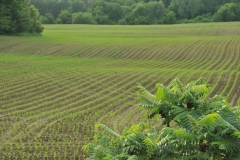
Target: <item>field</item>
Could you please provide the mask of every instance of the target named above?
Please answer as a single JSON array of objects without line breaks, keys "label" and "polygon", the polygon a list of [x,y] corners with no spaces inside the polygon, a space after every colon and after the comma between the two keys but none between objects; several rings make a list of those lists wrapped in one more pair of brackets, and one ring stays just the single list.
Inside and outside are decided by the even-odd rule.
[{"label": "field", "polygon": [[[240,105],[240,22],[232,23],[184,24],[177,25],[147,26],[119,26],[75,25],[45,25],[45,30],[42,37],[28,37],[0,36],[0,156],[2,160],[13,159],[84,159],[84,153],[81,147],[93,140],[94,124],[101,123],[106,124],[119,133],[127,126],[143,121],[147,121],[145,112],[135,106],[138,102],[136,97],[137,83],[141,84],[154,93],[156,83],[168,84],[170,80],[177,77],[185,83],[203,76],[211,86],[210,96],[217,94],[224,95],[232,105]],[[153,124],[160,123],[158,118],[147,122]]]}]

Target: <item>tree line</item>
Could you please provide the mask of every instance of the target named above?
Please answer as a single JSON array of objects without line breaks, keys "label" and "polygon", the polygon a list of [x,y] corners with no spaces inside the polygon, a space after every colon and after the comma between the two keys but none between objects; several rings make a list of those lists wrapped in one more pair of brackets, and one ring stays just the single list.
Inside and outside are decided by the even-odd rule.
[{"label": "tree line", "polygon": [[240,21],[240,0],[126,0],[68,0],[28,0],[28,2],[38,8],[41,15],[40,17],[40,21],[45,24],[55,24],[53,23],[62,24],[166,24],[183,23],[206,22],[216,21],[215,22]]},{"label": "tree line", "polygon": [[39,13],[37,9],[36,9],[34,5],[30,5],[24,0],[1,0],[0,3],[0,34],[9,34],[30,33],[40,33],[44,30],[41,24],[38,19],[39,17]]}]

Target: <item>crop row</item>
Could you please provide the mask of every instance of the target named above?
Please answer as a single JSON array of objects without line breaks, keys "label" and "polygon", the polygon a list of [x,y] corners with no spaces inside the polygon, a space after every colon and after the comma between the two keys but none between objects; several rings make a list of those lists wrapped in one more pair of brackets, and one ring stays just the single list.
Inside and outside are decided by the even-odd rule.
[{"label": "crop row", "polygon": [[[91,40],[86,38],[88,34],[91,38],[94,34],[84,30],[73,30],[80,34],[84,32],[83,37],[74,37],[73,32],[65,31],[70,34],[69,42],[62,39],[57,39],[57,31],[46,31],[43,37],[0,37],[0,148],[0,156],[4,159],[83,159],[85,155],[81,147],[93,140],[94,127],[95,123],[103,123],[109,126],[119,133],[127,127],[142,121],[146,121],[150,124],[159,127],[158,119],[146,120],[147,113],[137,107],[137,82],[141,84],[155,94],[155,83],[167,84],[176,77],[185,82],[204,77],[211,86],[209,96],[220,94],[226,97],[232,105],[240,104],[240,38],[232,35],[234,30],[238,35],[237,24],[223,24],[218,28],[200,28],[194,24],[187,29],[182,26],[169,26],[169,30],[160,30],[155,26],[146,26],[146,34],[140,31],[141,27],[131,31],[122,30],[119,39],[95,37]],[[227,31],[227,27],[232,27],[233,31]],[[101,34],[111,35],[108,31]],[[56,40],[49,36],[54,34]],[[152,38],[147,34],[151,32]],[[220,35],[219,38],[212,35]],[[131,37],[126,39],[123,37]]]}]

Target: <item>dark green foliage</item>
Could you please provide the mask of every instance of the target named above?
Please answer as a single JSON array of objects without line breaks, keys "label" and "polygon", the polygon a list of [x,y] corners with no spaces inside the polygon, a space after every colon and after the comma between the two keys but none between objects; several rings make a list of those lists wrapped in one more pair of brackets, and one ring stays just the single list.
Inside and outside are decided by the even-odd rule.
[{"label": "dark green foliage", "polygon": [[172,24],[176,23],[176,14],[172,11],[171,11],[167,13],[165,18],[164,19],[164,23],[167,24]]},{"label": "dark green foliage", "polygon": [[78,0],[80,1],[74,1],[71,5],[71,12],[74,13],[80,12],[84,12],[88,9],[86,9],[86,4],[82,1]]},{"label": "dark green foliage", "polygon": [[91,13],[87,12],[83,13],[81,12],[77,12],[79,13],[74,13],[72,16],[72,23],[75,24],[94,24],[95,22],[93,17]]},{"label": "dark green foliage", "polygon": [[138,16],[138,17],[134,19],[134,24],[140,24],[138,25],[143,24],[150,24],[150,21],[148,17],[142,16]]},{"label": "dark green foliage", "polygon": [[43,30],[43,28],[38,20],[39,16],[38,10],[32,5],[31,6],[27,4],[24,0],[2,0],[0,3],[0,18],[1,16],[0,25],[0,34],[9,34],[28,33],[41,33]]},{"label": "dark green foliage", "polygon": [[40,19],[41,23],[46,24],[54,24],[55,22],[55,20],[52,14],[49,13],[45,14],[46,15],[40,17]]},{"label": "dark green foliage", "polygon": [[218,11],[214,14],[213,19],[215,21],[220,21],[218,22],[225,21],[223,22],[232,21],[236,21],[238,18],[238,14],[240,13],[239,10],[240,8],[234,3],[228,3],[224,5],[225,6],[220,7]]},{"label": "dark green foliage", "polygon": [[[47,0],[43,1],[37,0],[29,0],[29,2],[37,7],[43,17],[41,19],[43,23],[52,23],[52,20],[49,20],[49,16],[45,16],[48,14],[52,15],[54,18],[54,22],[59,23],[67,23],[59,17],[59,16],[63,10],[68,11],[72,15],[75,13],[82,12],[82,13],[86,12],[90,13],[98,24],[171,24],[184,22],[187,23],[195,23],[217,21],[240,21],[240,0],[172,0],[130,0],[126,1],[120,0]],[[4,21],[8,21],[5,18]],[[228,4],[231,4],[229,7]],[[231,5],[233,4],[236,6]]]},{"label": "dark green foliage", "polygon": [[93,5],[92,10],[93,8],[93,15],[94,15],[96,20],[99,24],[110,23],[118,23],[118,19],[119,21],[123,16],[123,10],[121,6],[117,3],[111,2],[105,2],[102,0],[97,0]]},{"label": "dark green foliage", "polygon": [[72,22],[72,16],[69,11],[65,10],[62,10],[60,14],[58,15],[59,23],[62,24],[60,23],[65,24],[71,24]]},{"label": "dark green foliage", "polygon": [[119,21],[118,19],[118,24],[122,25],[126,25],[127,23],[126,19],[120,19]]},{"label": "dark green foliage", "polygon": [[199,23],[204,22],[202,23],[207,22],[211,22],[212,20],[212,16],[209,12],[208,14],[205,14],[201,16],[197,16],[197,17],[191,20],[189,20],[189,23]]},{"label": "dark green foliage", "polygon": [[123,11],[121,7],[118,3],[107,3],[106,7],[104,11],[105,14],[108,15],[110,20],[116,23],[123,17]]},{"label": "dark green foliage", "polygon": [[204,7],[202,1],[200,0],[180,0],[182,1],[176,0],[172,0],[169,7],[170,10],[175,12],[177,16],[178,19],[191,19],[197,16],[202,7]]},{"label": "dark green foliage", "polygon": [[[95,144],[89,144],[84,147],[85,151],[89,154],[89,159],[124,160],[136,159],[137,160],[161,160],[175,159],[194,160],[216,160],[240,158],[240,107],[231,107],[229,103],[226,102],[224,98],[220,96],[216,96],[212,98],[208,98],[204,97],[208,90],[208,86],[202,78],[184,85],[177,79],[173,80],[167,87],[161,84],[157,84],[157,89],[156,96],[147,91],[144,87],[140,85],[138,95],[140,101],[143,102],[138,106],[153,112],[148,116],[151,118],[160,114],[163,119],[163,124],[168,125],[161,130],[158,130],[152,127],[152,128],[143,123],[136,125],[125,131],[120,135],[104,125],[96,125]],[[175,124],[173,128],[169,125],[173,120]]]}]

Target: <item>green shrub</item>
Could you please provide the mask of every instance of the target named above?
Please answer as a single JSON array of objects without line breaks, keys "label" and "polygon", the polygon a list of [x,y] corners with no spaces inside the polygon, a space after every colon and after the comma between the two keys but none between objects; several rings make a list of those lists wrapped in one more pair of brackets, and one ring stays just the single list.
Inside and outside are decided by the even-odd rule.
[{"label": "green shrub", "polygon": [[79,13],[74,13],[72,16],[72,23],[75,24],[92,24],[96,23],[94,20],[94,19],[91,13],[87,12],[81,13],[83,12],[77,12]]},{"label": "green shrub", "polygon": [[167,24],[175,24],[176,22],[176,14],[172,11],[170,11],[170,13],[169,11],[164,19],[164,23]]},{"label": "green shrub", "polygon": [[[206,95],[209,87],[202,78],[184,85],[178,79],[174,79],[167,87],[162,84],[156,84],[157,90],[156,95],[152,94],[140,85],[138,95],[140,102],[139,107],[152,111],[149,118],[159,115],[163,118],[162,124],[167,124],[162,130],[158,130],[143,123],[131,127],[130,129],[126,130],[120,135],[115,132],[103,124],[96,125],[95,140],[95,144],[89,144],[84,146],[84,150],[90,155],[88,159],[101,160],[99,159],[120,160],[144,160],[177,159],[210,160],[208,159],[217,160],[240,158],[240,107],[232,107],[222,96],[215,96],[211,98],[207,98]],[[170,122],[173,122],[177,125],[170,127]]]},{"label": "green shrub", "polygon": [[60,14],[59,14],[57,19],[56,20],[57,23],[59,24],[63,23],[64,24],[71,24],[72,22],[72,16],[70,12],[66,10],[62,10]]},{"label": "green shrub", "polygon": [[234,3],[226,3],[226,4],[219,8],[217,12],[215,13],[213,17],[213,21],[221,22],[221,21],[225,22],[230,21],[236,21],[239,13],[238,10],[238,8],[236,4]]},{"label": "green shrub", "polygon": [[120,19],[119,21],[118,19],[118,24],[122,25],[126,25],[127,23],[126,19]]}]

